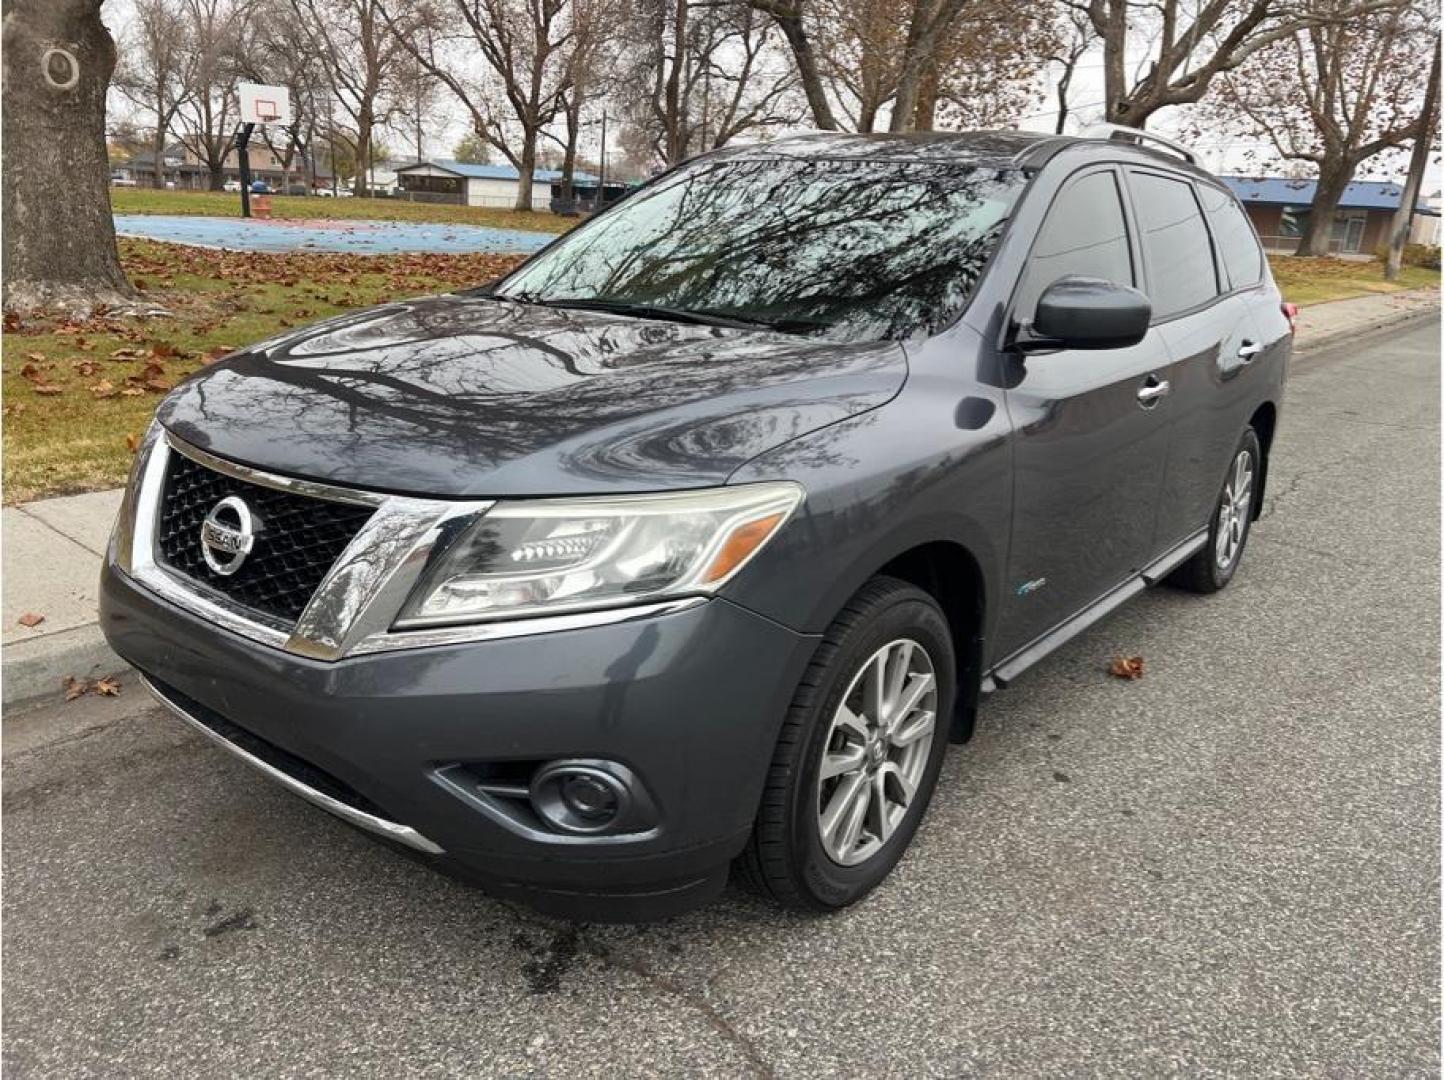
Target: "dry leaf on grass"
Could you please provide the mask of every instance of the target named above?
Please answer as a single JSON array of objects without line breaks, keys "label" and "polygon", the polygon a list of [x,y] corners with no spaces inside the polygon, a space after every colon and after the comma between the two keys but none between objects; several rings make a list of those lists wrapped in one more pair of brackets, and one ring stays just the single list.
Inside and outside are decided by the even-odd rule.
[{"label": "dry leaf on grass", "polygon": [[45,621],[45,616],[37,613],[28,612],[21,615],[17,621],[22,627],[32,628],[39,625]]},{"label": "dry leaf on grass", "polygon": [[116,396],[119,392],[115,386],[108,380],[103,379],[89,387],[92,393],[96,398],[110,398]]},{"label": "dry leaf on grass", "polygon": [[1126,657],[1119,656],[1113,660],[1108,669],[1109,674],[1115,677],[1128,680],[1137,680],[1142,678],[1144,673],[1144,660],[1142,656]]},{"label": "dry leaf on grass", "polygon": [[140,443],[140,438],[138,434],[129,432],[126,436],[126,444],[131,454],[135,454],[138,450]]}]

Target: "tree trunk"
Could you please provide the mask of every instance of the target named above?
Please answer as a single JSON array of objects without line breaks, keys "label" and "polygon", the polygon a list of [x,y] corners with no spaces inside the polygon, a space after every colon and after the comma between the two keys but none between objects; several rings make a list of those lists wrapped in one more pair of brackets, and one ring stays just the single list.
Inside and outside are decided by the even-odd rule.
[{"label": "tree trunk", "polygon": [[914,3],[888,130],[899,133],[914,130],[925,70],[936,47],[936,38],[925,30],[922,5]]},{"label": "tree trunk", "polygon": [[99,305],[119,305],[134,295],[120,266],[109,199],[109,170],[105,138],[106,91],[116,62],[116,46],[100,18],[101,0],[5,0],[3,7],[3,133],[7,165],[3,187],[3,270],[5,307],[18,310],[52,307],[82,314]]},{"label": "tree trunk", "polygon": [[1127,5],[1125,0],[1108,0],[1103,4],[1102,19],[1094,19],[1094,27],[1103,41],[1105,119],[1114,123],[1130,124],[1128,113],[1126,63],[1127,23]]},{"label": "tree trunk", "polygon": [[1386,280],[1395,281],[1401,269],[1403,252],[1406,245],[1424,173],[1427,167],[1436,124],[1436,110],[1440,72],[1440,51],[1436,40],[1430,76],[1415,135],[1409,170],[1399,207],[1394,216],[1391,228],[1391,237],[1385,271]]},{"label": "tree trunk", "polygon": [[369,105],[363,105],[358,116],[358,134],[355,157],[356,175],[353,184],[353,194],[357,197],[365,197],[368,193],[367,183],[370,171],[371,142],[373,123],[373,119]]},{"label": "tree trunk", "polygon": [[914,117],[913,131],[932,131],[934,128],[940,81],[935,58],[929,58],[918,88]]},{"label": "tree trunk", "polygon": [[798,75],[817,129],[836,131],[839,126],[831,110],[813,48],[803,25],[800,0],[789,9],[780,13],[772,8],[762,8],[770,13],[781,30],[792,52]]},{"label": "tree trunk", "polygon": [[152,145],[154,174],[154,187],[159,190],[164,190],[165,186],[164,175],[164,153],[166,146],[166,127],[158,125]]},{"label": "tree trunk", "polygon": [[533,128],[528,128],[524,132],[520,158],[517,199],[513,208],[517,211],[528,211],[532,209],[532,194],[537,148],[538,132]]},{"label": "tree trunk", "polygon": [[1299,256],[1324,256],[1329,254],[1333,222],[1338,205],[1348,184],[1351,180],[1355,167],[1353,162],[1335,164],[1326,171],[1322,169],[1310,211],[1308,228],[1295,253]]},{"label": "tree trunk", "polygon": [[224,191],[224,157],[210,159],[207,164],[209,190],[215,192]]}]

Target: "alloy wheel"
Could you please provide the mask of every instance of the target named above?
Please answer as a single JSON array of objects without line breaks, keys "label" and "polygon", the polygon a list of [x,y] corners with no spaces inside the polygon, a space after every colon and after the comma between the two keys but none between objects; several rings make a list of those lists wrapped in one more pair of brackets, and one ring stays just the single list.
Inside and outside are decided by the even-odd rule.
[{"label": "alloy wheel", "polygon": [[1242,545],[1252,511],[1252,491],[1254,472],[1253,456],[1247,448],[1239,452],[1231,468],[1223,490],[1218,511],[1215,545],[1215,560],[1220,570],[1227,570],[1233,563]]},{"label": "alloy wheel", "polygon": [[937,680],[932,659],[922,646],[910,639],[898,639],[877,650],[855,673],[831,721],[819,769],[817,819],[820,839],[828,857],[842,866],[862,864],[886,844],[908,812],[925,771],[936,730]]}]

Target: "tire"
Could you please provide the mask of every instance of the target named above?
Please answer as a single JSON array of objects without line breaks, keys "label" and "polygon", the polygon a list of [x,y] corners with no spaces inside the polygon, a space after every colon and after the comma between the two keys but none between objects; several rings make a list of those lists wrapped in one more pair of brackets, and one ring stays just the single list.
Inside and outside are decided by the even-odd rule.
[{"label": "tire", "polygon": [[[1251,426],[1244,433],[1232,457],[1211,518],[1205,546],[1169,576],[1169,583],[1186,590],[1201,594],[1209,594],[1221,590],[1232,580],[1243,557],[1261,489],[1262,450],[1256,433]],[[1244,500],[1239,500],[1236,493],[1241,460],[1247,459],[1248,478]],[[1223,529],[1230,529],[1236,537],[1224,559]]]},{"label": "tire", "polygon": [[[929,803],[948,743],[948,724],[957,690],[954,651],[946,617],[931,596],[907,582],[878,576],[858,591],[828,629],[800,683],[781,729],[751,838],[736,864],[742,883],[787,907],[816,913],[835,910],[856,902],[883,881],[906,850]],[[823,811],[838,805],[855,809],[865,790],[868,803],[865,817],[844,813],[829,842],[823,838]],[[884,726],[871,722],[867,714],[878,712],[866,699],[874,685],[896,686],[899,679],[903,689],[895,695],[884,694]],[[822,778],[824,752],[835,772],[839,762],[861,756],[857,769]],[[916,734],[929,710],[932,714],[930,742],[924,751]],[[918,704],[901,715],[893,714],[920,687]],[[901,804],[907,775],[917,778],[910,799]],[[857,785],[858,799],[846,800],[843,785]],[[854,842],[847,829],[855,820],[862,821]],[[849,705],[849,719],[838,719],[845,700]],[[873,671],[889,676],[880,684],[872,682]],[[929,666],[933,680],[931,692],[926,691]]]}]

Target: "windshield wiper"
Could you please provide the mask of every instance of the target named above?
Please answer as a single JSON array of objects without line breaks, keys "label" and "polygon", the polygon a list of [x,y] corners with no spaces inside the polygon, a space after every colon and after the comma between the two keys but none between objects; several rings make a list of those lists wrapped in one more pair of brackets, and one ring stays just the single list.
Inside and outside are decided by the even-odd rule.
[{"label": "windshield wiper", "polygon": [[745,329],[790,332],[804,332],[822,328],[827,324],[806,320],[768,320],[747,318],[713,311],[688,309],[602,298],[546,298],[526,293],[516,293],[509,296],[498,294],[504,298],[522,302],[563,309],[593,310],[622,315],[687,323]]}]

